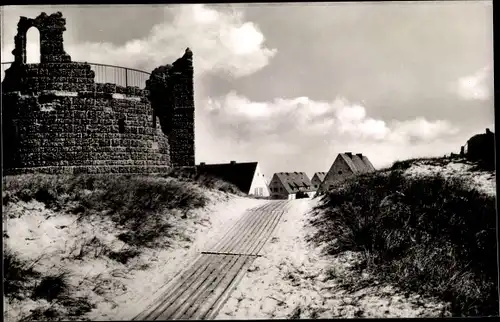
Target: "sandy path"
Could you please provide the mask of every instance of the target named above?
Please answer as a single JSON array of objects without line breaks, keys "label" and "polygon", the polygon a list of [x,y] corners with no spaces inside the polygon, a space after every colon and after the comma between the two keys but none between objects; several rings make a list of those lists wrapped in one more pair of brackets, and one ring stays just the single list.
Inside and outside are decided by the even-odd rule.
[{"label": "sandy path", "polygon": [[[306,238],[315,229],[307,224],[310,211],[319,200],[302,199],[289,201],[289,209],[261,252],[263,256],[256,258],[215,319],[276,319],[303,318],[314,319],[318,318],[391,317],[431,317],[440,315],[445,305],[413,295],[408,298],[390,287],[380,287],[373,285],[351,293],[342,289],[339,284],[345,278],[350,276],[349,267],[359,259],[359,254],[347,252],[338,256],[326,256],[321,253],[321,248],[316,248],[307,243]],[[353,277],[360,280],[366,277]]]},{"label": "sandy path", "polygon": [[268,201],[264,205],[247,210],[240,218],[217,242],[207,246],[189,268],[168,284],[161,296],[136,318],[141,320],[192,319],[210,319],[216,316],[219,310],[223,306],[232,290],[255,259],[260,256],[260,251],[278,224],[282,216],[286,211],[287,201]]},{"label": "sandy path", "polygon": [[[96,238],[112,251],[119,251],[125,244],[115,237],[122,231],[105,217],[96,216],[77,222],[74,216],[61,212],[56,212],[46,208],[42,203],[34,201],[27,203],[21,201],[4,207],[4,234],[8,233],[9,237],[4,239],[4,245],[17,253],[21,260],[32,262],[43,254],[43,258],[36,263],[35,269],[46,274],[54,274],[63,269],[69,272],[71,289],[75,296],[87,296],[96,307],[85,316],[91,320],[129,320],[138,314],[161,293],[162,287],[195,260],[199,253],[219,237],[223,235],[227,229],[240,219],[240,215],[250,208],[263,205],[268,201],[227,195],[216,191],[205,191],[210,200],[206,207],[190,212],[186,219],[178,215],[169,216],[173,226],[184,231],[183,237],[172,240],[170,245],[162,248],[141,248],[141,255],[124,264],[104,256],[96,256],[91,252],[78,260],[72,259],[70,252],[84,242]],[[4,313],[5,320],[16,321],[30,314],[30,310],[37,308],[47,309],[52,304],[44,300],[33,301],[29,296],[24,299],[16,299],[9,302]]]}]

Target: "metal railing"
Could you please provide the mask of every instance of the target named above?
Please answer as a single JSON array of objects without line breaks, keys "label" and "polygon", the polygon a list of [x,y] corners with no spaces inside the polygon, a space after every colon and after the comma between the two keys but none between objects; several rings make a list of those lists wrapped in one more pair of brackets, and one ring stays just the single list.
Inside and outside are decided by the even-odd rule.
[{"label": "metal railing", "polygon": [[[135,86],[144,89],[146,85],[146,80],[150,78],[150,73],[136,69],[112,65],[93,63],[87,63],[95,73],[95,77],[94,79],[95,83],[111,83],[120,86]],[[4,78],[5,72],[13,62],[1,62],[1,82]]]}]

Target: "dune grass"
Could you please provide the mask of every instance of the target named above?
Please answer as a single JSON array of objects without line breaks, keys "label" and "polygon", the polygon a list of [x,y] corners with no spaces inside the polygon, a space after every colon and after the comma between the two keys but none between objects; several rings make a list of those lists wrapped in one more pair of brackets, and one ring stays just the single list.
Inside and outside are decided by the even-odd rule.
[{"label": "dune grass", "polygon": [[495,163],[494,159],[483,159],[475,160],[469,159],[465,156],[455,154],[451,154],[451,155],[443,157],[426,157],[416,158],[404,160],[395,161],[388,169],[393,170],[405,170],[411,167],[414,163],[419,163],[436,166],[445,166],[451,162],[459,162],[468,164],[473,165],[471,171],[495,171]]},{"label": "dune grass", "polygon": [[88,298],[72,296],[72,290],[68,282],[69,275],[65,270],[57,274],[48,274],[36,271],[34,267],[41,257],[33,260],[22,260],[18,254],[9,249],[5,249],[3,262],[4,270],[4,293],[6,298],[9,302],[15,299],[20,300],[28,298],[34,301],[41,299],[47,301],[49,307],[39,307],[31,311],[31,313],[20,320],[23,321],[44,320],[44,321],[65,319],[76,320],[84,319],[84,315],[92,309],[93,305],[89,302]]},{"label": "dune grass", "polygon": [[42,202],[49,208],[58,211],[62,211],[83,217],[91,215],[109,216],[116,224],[127,230],[120,238],[131,245],[152,246],[158,237],[168,235],[170,226],[164,218],[169,210],[175,209],[184,212],[205,206],[208,200],[199,187],[174,179],[148,176],[106,175],[79,175],[73,176],[37,175],[6,176],[4,184],[4,204],[18,200],[28,201],[35,200]]},{"label": "dune grass", "polygon": [[[49,209],[75,217],[76,221],[98,217],[108,217],[121,232],[116,237],[126,244],[122,249],[113,251],[96,237],[82,238],[69,249],[67,260],[80,260],[105,256],[122,264],[126,264],[132,259],[140,255],[144,247],[155,248],[164,248],[169,246],[172,239],[183,232],[172,224],[183,220],[190,211],[207,205],[208,199],[205,188],[216,189],[229,192],[237,192],[233,186],[214,178],[188,178],[171,173],[161,176],[133,175],[47,175],[39,174],[8,176],[3,179],[3,206],[20,201],[28,202],[34,200],[41,202]],[[85,319],[85,314],[93,308],[87,298],[73,297],[75,291],[68,285],[69,274],[63,271],[56,274],[36,270],[36,260],[24,261],[15,253],[8,251],[4,255],[4,274],[5,294],[8,301],[29,299],[49,303],[33,309],[29,316],[22,317],[22,321],[37,320],[78,320]],[[175,221],[170,220],[172,216],[178,216]],[[4,238],[9,238],[8,233],[4,232]],[[9,218],[7,212],[4,220]]]},{"label": "dune grass", "polygon": [[219,178],[206,174],[196,174],[192,171],[181,168],[173,169],[169,172],[160,176],[173,178],[187,182],[194,183],[209,189],[221,191],[223,192],[241,196],[246,195],[238,189],[235,185],[229,182],[222,180]]},{"label": "dune grass", "polygon": [[[498,315],[496,227],[495,198],[470,189],[459,179],[447,179],[439,175],[411,178],[404,176],[401,170],[386,170],[352,178],[340,183],[326,194],[317,208],[311,222],[317,229],[312,241],[318,244],[326,243],[326,252],[336,254],[349,250],[364,253],[364,260],[355,268],[369,272],[377,281],[395,286],[405,291],[436,297],[451,304],[451,313],[455,316],[485,316]],[[405,162],[400,162],[394,169],[407,168]]]}]

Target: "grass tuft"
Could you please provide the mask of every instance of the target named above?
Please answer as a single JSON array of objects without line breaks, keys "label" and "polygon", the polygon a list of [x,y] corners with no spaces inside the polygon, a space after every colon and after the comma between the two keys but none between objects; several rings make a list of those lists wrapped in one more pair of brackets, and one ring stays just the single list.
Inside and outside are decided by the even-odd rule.
[{"label": "grass tuft", "polygon": [[80,321],[85,321],[90,320],[84,316],[89,312],[97,306],[91,303],[87,297],[76,297],[63,296],[55,301],[48,307],[44,307],[40,306],[33,309],[30,314],[19,320],[22,322],[27,321],[59,321],[63,320]]},{"label": "grass tuft", "polygon": [[39,299],[44,299],[51,302],[67,294],[69,286],[68,279],[68,273],[64,272],[56,275],[50,275],[44,276],[40,283],[33,289],[32,299],[36,300]]},{"label": "grass tuft", "polygon": [[34,270],[35,261],[31,262],[23,261],[19,258],[17,254],[8,249],[7,248],[4,252],[3,266],[4,264],[4,293],[6,297],[13,298],[22,299],[30,288],[30,282],[35,279],[40,277],[40,273]]},{"label": "grass tuft", "polygon": [[140,253],[140,252],[136,250],[132,249],[127,249],[116,252],[110,252],[108,255],[109,258],[117,261],[123,264],[126,264],[129,260],[134,258],[141,254]]}]

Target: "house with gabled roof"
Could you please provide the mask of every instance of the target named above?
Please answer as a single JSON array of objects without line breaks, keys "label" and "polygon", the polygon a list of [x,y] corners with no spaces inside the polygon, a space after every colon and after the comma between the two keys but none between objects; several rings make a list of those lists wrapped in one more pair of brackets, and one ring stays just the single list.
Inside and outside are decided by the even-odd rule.
[{"label": "house with gabled roof", "polygon": [[265,177],[260,168],[258,162],[250,162],[238,163],[234,160],[229,163],[219,164],[207,164],[203,162],[197,166],[197,174],[211,176],[233,184],[241,191],[246,194],[256,196],[269,197],[269,189]]},{"label": "house with gabled roof", "polygon": [[312,185],[313,187],[316,191],[324,180],[325,176],[326,176],[327,172],[316,172],[313,176],[311,180]]},{"label": "house with gabled roof", "polygon": [[274,174],[269,184],[269,187],[271,199],[295,199],[303,197],[314,197],[315,191],[309,178],[305,172],[280,172]]},{"label": "house with gabled roof", "polygon": [[494,163],[495,147],[495,137],[494,133],[487,128],[485,133],[473,135],[462,148],[461,154],[464,154],[467,158],[467,159],[476,161],[479,160],[489,161]]},{"label": "house with gabled roof", "polygon": [[372,164],[367,157],[361,154],[362,153],[353,154],[350,152],[347,152],[338,154],[331,167],[320,186],[317,193],[322,193],[329,190],[333,185],[334,183],[345,179],[349,177],[361,174],[376,171]]}]

